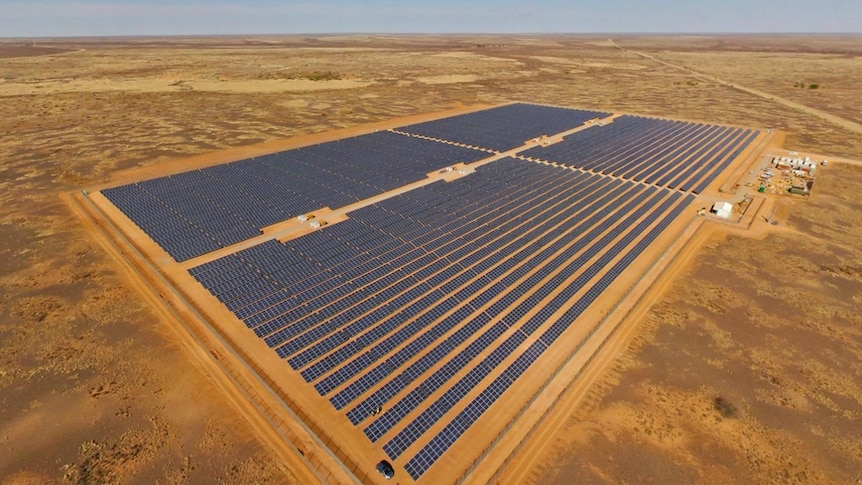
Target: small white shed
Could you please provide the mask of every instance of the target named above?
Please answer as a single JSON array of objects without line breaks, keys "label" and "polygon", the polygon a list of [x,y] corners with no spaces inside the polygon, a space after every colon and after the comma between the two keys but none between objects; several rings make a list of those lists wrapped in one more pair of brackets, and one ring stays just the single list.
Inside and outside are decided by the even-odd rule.
[{"label": "small white shed", "polygon": [[728,202],[715,202],[712,207],[711,212],[722,218],[729,218],[733,211],[733,205]]}]

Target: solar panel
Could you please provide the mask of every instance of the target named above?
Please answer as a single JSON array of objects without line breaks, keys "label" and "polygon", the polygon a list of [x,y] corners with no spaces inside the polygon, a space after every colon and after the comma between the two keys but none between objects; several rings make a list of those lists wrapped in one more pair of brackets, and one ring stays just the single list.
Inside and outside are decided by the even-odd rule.
[{"label": "solar panel", "polygon": [[[528,149],[520,155],[560,163],[561,168],[510,156],[478,167],[475,173],[447,182],[434,182],[350,212],[346,220],[284,243],[270,240],[190,269],[189,273],[284,361],[286,372],[294,372],[394,460],[406,454],[405,470],[416,480],[438,461],[541,357],[547,348],[568,338],[580,315],[681,215],[699,193],[757,137],[757,131],[625,115],[605,126],[590,126],[550,146]],[[415,180],[455,161],[474,161],[489,155],[481,150],[506,150],[536,136],[564,132],[604,113],[518,104],[265,156],[105,190],[106,196],[179,261],[258,235],[262,227],[323,206],[341,207]],[[473,149],[407,135],[399,131],[482,148]]]},{"label": "solar panel", "polygon": [[743,130],[716,126],[639,117],[626,115],[616,118],[612,123],[580,131],[567,137],[561,142],[545,147],[535,147],[521,152],[522,156],[559,163],[564,165],[672,188],[680,187],[684,191],[694,191],[698,193],[711,181],[714,175],[701,182],[703,178],[716,165],[722,168],[711,173],[717,174],[750,143],[736,136]]},{"label": "solar panel", "polygon": [[104,190],[103,194],[177,261],[183,261],[261,234],[263,227],[324,207],[338,208],[423,178],[427,173],[458,162],[472,162],[488,156],[479,150],[386,132],[378,132],[244,160]]},{"label": "solar panel", "polygon": [[519,103],[398,128],[401,131],[490,149],[498,151],[503,151],[520,146],[530,139],[544,135],[552,135],[578,127],[590,119],[608,117],[609,113],[542,106]]}]

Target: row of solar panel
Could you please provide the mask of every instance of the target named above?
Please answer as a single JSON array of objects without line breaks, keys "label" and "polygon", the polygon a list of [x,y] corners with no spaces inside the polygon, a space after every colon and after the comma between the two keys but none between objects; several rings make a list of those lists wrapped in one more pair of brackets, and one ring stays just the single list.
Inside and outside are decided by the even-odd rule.
[{"label": "row of solar panel", "polygon": [[[312,246],[317,245],[319,245],[319,242],[317,241],[312,242],[314,243],[308,243]],[[307,238],[312,239],[315,236],[313,235],[309,235],[311,236],[307,236]],[[299,247],[299,243],[295,243],[298,249]],[[383,237],[383,235],[378,235],[378,237]],[[323,234],[321,233],[314,233],[317,234]],[[304,237],[301,241],[305,239]],[[345,226],[340,226],[343,227]]]},{"label": "row of solar panel", "polygon": [[[458,286],[467,282],[465,278],[463,278],[463,274],[455,278],[448,283],[444,285],[442,289],[449,290],[453,290]],[[455,294],[457,300],[460,293],[464,293],[464,290],[474,287],[477,283],[482,281],[481,277],[480,279],[472,283],[465,288],[461,290]],[[453,276],[456,274],[452,272],[447,272],[448,274],[444,273],[444,276]],[[377,318],[371,318],[372,321]]]},{"label": "row of solar panel", "polygon": [[[605,227],[599,227],[581,238],[582,246],[590,244],[590,248],[575,258],[575,251],[565,251],[549,261],[548,265],[558,269],[553,278],[534,278],[525,280],[518,286],[525,286],[541,296],[543,300],[554,291],[562,287],[575,291],[580,289],[577,283],[583,284],[593,278],[602,267],[602,259],[592,265],[587,272],[581,272],[586,262],[599,255],[603,258],[616,257],[615,253],[609,251],[609,243],[627,230],[648,211],[653,211],[642,223],[651,223],[652,219],[662,213],[671,199],[656,208],[654,204],[668,194],[651,189],[642,191],[621,209],[634,210],[624,218],[619,218],[626,213],[615,207],[608,210],[615,216],[604,221]],[[424,433],[428,429],[423,427],[427,421],[421,415],[405,427],[383,447],[392,459],[396,457],[414,442],[410,437]],[[453,387],[447,393],[452,395],[432,404],[423,413],[445,412],[471,390],[472,386],[462,388]],[[545,320],[534,317],[530,321],[524,322],[518,329],[528,335],[533,333]],[[568,300],[569,296],[559,295],[543,306],[554,311]],[[366,429],[366,434],[373,431],[383,419],[379,418]],[[565,285],[566,280],[580,272],[579,279],[572,284]],[[636,237],[643,232],[636,228],[627,233],[627,237]],[[640,205],[648,195],[652,196],[648,203]],[[620,251],[619,244],[611,249]],[[600,233],[605,233],[600,239],[595,240]],[[518,311],[518,306],[509,311]],[[606,232],[607,226],[611,226],[610,231]],[[484,372],[475,370],[478,366],[472,372]]]},{"label": "row of solar panel", "polygon": [[609,125],[593,127],[568,136],[561,142],[545,147],[536,147],[522,152],[522,156],[550,161],[591,171],[608,174],[696,193],[702,191],[757,135],[757,131],[629,116],[621,116]]},{"label": "row of solar panel", "polygon": [[[550,346],[544,338],[536,341],[521,354],[438,433],[432,438],[405,464],[405,469],[413,479],[417,480],[467,431],[502,395],[541,355]],[[695,196],[689,195],[671,211],[611,267],[551,328],[555,330],[564,325],[571,325],[584,310],[644,251],[681,213],[693,200]],[[639,225],[639,229],[646,229],[645,221]]]},{"label": "row of solar panel", "polygon": [[[194,272],[198,273],[201,271],[197,270]],[[244,282],[243,284],[245,284]]]},{"label": "row of solar panel", "polygon": [[[450,276],[454,276],[455,273],[449,272],[446,275]],[[236,283],[239,285],[242,284],[245,284],[243,280],[241,279],[240,278],[240,283]]]},{"label": "row of solar panel", "polygon": [[399,131],[501,151],[509,150],[522,145],[528,140],[544,135],[551,136],[577,127],[591,119],[608,117],[610,113],[543,106],[519,103],[448,118],[401,127]]},{"label": "row of solar panel", "polygon": [[[367,246],[371,241],[367,238],[381,238],[384,236],[379,234],[370,236],[363,234],[358,234],[346,225],[342,224],[334,227],[329,228],[324,232],[320,232],[312,234],[292,243],[296,247],[301,249],[304,245],[312,247],[322,243],[315,237],[325,234],[344,239],[349,243],[356,241],[359,245]],[[198,275],[209,270],[210,266],[206,265],[192,270],[192,274]],[[401,227],[392,229],[403,230],[407,230],[409,236],[409,227]],[[362,209],[353,213],[354,216],[361,214],[363,210]],[[448,205],[455,201],[447,201]],[[374,210],[373,206],[369,209]],[[355,247],[357,244],[351,244]]]},{"label": "row of solar panel", "polygon": [[[576,154],[583,158],[582,168],[600,172],[611,173],[608,166],[620,165],[633,150],[644,145],[650,145],[660,138],[660,134],[669,132],[673,133],[681,127],[690,126],[686,123],[656,120],[639,117],[623,116],[615,120],[613,124],[603,127],[594,126],[590,129],[568,137],[561,143],[556,144],[543,150],[534,150],[526,153],[544,152],[562,155],[569,155],[572,148],[578,149]],[[611,147],[607,147],[607,143],[611,139],[619,143]]]},{"label": "row of solar panel", "polygon": [[513,362],[487,387],[439,433],[432,438],[422,449],[405,464],[405,469],[414,480],[418,480],[425,471],[450,448],[459,437],[514,383],[545,350],[544,344],[540,341],[536,341]]},{"label": "row of solar panel", "polygon": [[212,219],[213,206],[199,212],[193,212],[198,216],[190,218],[184,214],[176,212],[162,200],[134,185],[129,185],[103,191],[113,204],[119,208],[138,226],[146,231],[148,235],[164,249],[171,248],[170,254],[177,260],[185,260],[224,247],[224,237],[231,239],[245,239],[260,234],[258,230],[238,224],[225,229],[228,234],[207,230],[207,221]]},{"label": "row of solar panel", "polygon": [[[257,325],[262,321],[272,317],[272,315],[283,311],[290,307],[285,307],[270,307],[268,311],[272,313],[259,313],[253,317],[256,318],[251,320],[247,319],[247,323],[251,326]],[[209,288],[219,291],[219,288],[214,287],[212,283],[214,278],[220,278],[224,275],[213,276],[215,275],[209,275],[209,281],[206,283]],[[237,287],[243,287],[248,284],[242,279],[238,279],[233,285]],[[201,277],[201,271],[197,269],[195,273],[197,277]],[[303,273],[302,270],[297,271],[294,267],[293,273]],[[346,274],[352,278],[359,275],[354,274]],[[307,294],[303,294],[303,298],[307,300]],[[428,261],[430,261],[434,258],[424,258]],[[242,257],[242,253],[238,253],[238,257]],[[370,266],[376,266],[373,262]],[[355,279],[352,283],[358,283]],[[313,267],[310,271],[315,271]],[[269,300],[269,304],[274,301]],[[273,296],[271,294],[267,299]],[[272,274],[268,274],[268,276],[272,276]],[[231,277],[234,275],[228,275]]]},{"label": "row of solar panel", "polygon": [[[191,273],[308,381],[337,407],[357,426],[383,405],[387,409],[363,429],[372,442],[383,438],[406,419],[413,418],[383,446],[393,459],[405,451],[467,396],[476,395],[470,404],[408,461],[406,468],[415,479],[422,475],[633,260],[685,204],[680,204],[647,235],[638,239],[680,196],[592,175],[509,159],[481,167],[479,173],[450,183],[438,183],[350,213],[351,219],[284,244],[271,241],[193,269]],[[412,148],[395,157],[389,145],[396,138],[356,145],[354,138],[317,146],[240,162],[110,190],[140,227],[151,226],[154,240],[176,249],[175,260],[187,259],[258,234],[261,227],[325,205],[343,205],[407,183],[400,161],[411,158],[410,166],[425,164],[429,157]],[[594,171],[622,174],[639,181],[644,173],[660,185],[699,192],[758,134],[700,125],[623,117],[614,122],[621,134],[609,141],[598,127],[578,132],[596,137],[592,145],[583,144],[580,158],[592,160]],[[406,128],[420,134],[502,150],[517,146],[533,136],[558,133],[605,114],[523,105],[517,105]],[[617,263],[575,302],[588,283],[617,259]],[[539,338],[518,357],[514,357],[529,336],[541,330]],[[454,162],[448,161],[417,171],[415,181],[426,173]],[[317,197],[329,201],[305,210],[303,205]],[[602,153],[601,146],[616,143],[615,151]],[[551,323],[551,316],[566,308],[564,316]],[[459,148],[479,160],[484,154]],[[451,380],[465,372],[467,376],[452,385]],[[387,133],[401,139],[420,139]],[[699,158],[702,164],[683,164]]]},{"label": "row of solar panel", "polygon": [[704,191],[708,185],[732,163],[757,137],[761,133],[757,130],[746,130],[747,136],[739,142],[734,150],[730,154],[726,156],[715,166],[715,170],[712,174],[705,178],[697,185],[690,190],[694,193],[698,194]]},{"label": "row of solar panel", "polygon": [[370,134],[263,156],[104,190],[103,194],[177,261],[183,261],[259,234],[261,228],[322,207],[341,207],[420,179],[430,172],[458,162],[473,162],[487,156],[482,151],[386,132]]},{"label": "row of solar panel", "polygon": [[[581,159],[580,167],[631,178],[638,180],[644,177],[648,181],[656,172],[677,175],[679,166],[675,164],[684,160],[674,156],[666,156],[666,151],[678,147],[684,150],[691,147],[684,142],[709,133],[710,128],[686,123],[623,116],[616,120],[613,124],[603,128],[583,131],[560,144],[549,147],[549,151],[555,150],[565,152],[575,146],[578,153],[568,154],[571,159]],[[614,144],[612,150],[607,149],[609,141],[620,141],[624,144],[621,150]],[[528,156],[539,151],[534,149]],[[666,168],[666,170],[656,170],[656,168]],[[721,130],[717,126],[712,130]]]},{"label": "row of solar panel", "polygon": [[[418,344],[412,348],[410,354],[400,356],[401,362],[387,360],[384,366],[378,365],[355,381],[351,385],[361,382],[365,389],[351,388],[349,386],[336,396],[346,400],[340,406],[334,402],[338,408],[343,406],[359,396],[373,385],[382,381],[402,364],[408,361],[411,356],[415,356],[438,339],[442,335],[453,330],[456,325],[464,321],[468,314],[473,314],[484,305],[488,305],[496,295],[497,296],[513,282],[510,281],[506,282],[500,281],[498,285],[492,287],[497,290],[497,294],[480,292],[481,289],[489,286],[493,279],[498,278],[513,268],[508,267],[504,269],[500,269],[494,278],[488,278],[482,283],[481,287],[477,286],[470,291],[464,293],[463,301],[453,297],[445,298],[445,293],[437,292],[430,294],[434,297],[425,301],[431,304],[438,303],[437,308],[441,308],[444,310],[435,312],[423,320],[421,325],[413,326],[411,336],[426,328],[431,323],[435,321],[439,321],[436,333],[426,332],[424,338],[420,337],[412,342],[418,342]],[[364,228],[368,233],[376,230],[378,234],[380,231],[375,228],[375,222],[384,227],[397,226],[397,221],[393,223],[392,219],[402,209],[418,204],[423,200],[435,201],[436,200],[452,200],[451,194],[447,193],[428,196],[434,191],[417,190],[409,193],[403,200],[400,198],[393,200],[393,205],[389,206],[384,203],[382,207],[368,208],[361,210],[351,214],[351,221],[357,221],[359,226],[354,225],[349,231],[346,225],[342,223],[315,234],[324,234],[345,236],[350,235],[356,236],[358,233],[362,233]],[[602,204],[606,203],[614,197],[618,196],[623,190],[628,190],[632,189],[631,185],[608,179],[591,180],[592,176],[585,177],[583,174],[550,169],[551,173],[558,172],[566,174],[572,178],[565,181],[572,185],[572,179],[578,179],[579,178],[584,185],[592,188],[594,192],[589,194],[589,197],[584,197],[585,203],[578,206],[581,210],[587,204],[595,201],[596,197],[600,194],[605,194]],[[506,193],[510,190],[501,190],[499,179],[491,184],[486,184],[492,186],[492,190],[486,190],[488,187],[466,187],[469,189],[463,191],[464,187],[460,187],[461,191],[461,200],[456,204],[446,204],[446,208],[452,211],[460,207],[465,207],[470,208],[471,204],[470,199],[474,200],[478,199],[476,203],[476,209],[488,206],[488,198],[483,199],[479,198],[484,192],[486,197],[490,195],[495,196],[495,200],[500,200],[500,193]],[[375,358],[367,353],[360,356],[360,358],[352,360],[332,374],[328,377],[341,376],[342,382],[345,382],[352,377],[357,375],[376,361],[378,356],[386,355],[387,352],[395,349],[395,345],[389,345],[389,351],[379,348],[376,349]],[[298,255],[306,256],[314,254],[314,250],[317,249],[318,253],[331,251],[334,245],[331,243],[332,239],[328,239],[321,236],[314,236],[318,239],[315,242],[310,239],[301,238],[302,243],[296,244],[296,247],[288,248],[289,254],[293,254],[295,262],[303,261],[309,264],[309,261]],[[445,242],[447,238],[451,238],[451,230],[461,226],[456,225],[459,219],[470,220],[466,217],[462,217],[461,212],[457,213],[443,213],[450,222],[451,227],[447,227],[450,231],[435,235],[433,233],[434,227],[430,226],[422,226],[433,231],[430,235],[428,230],[416,232],[415,236],[419,236],[426,244],[432,241],[438,240],[441,242]],[[394,396],[402,389],[421,376],[426,371],[431,367],[415,366],[397,376],[398,386],[392,386],[388,384],[384,385],[381,389],[388,389],[389,395]],[[213,267],[208,268],[202,267],[196,268],[193,273],[198,277],[209,276],[208,280],[223,282],[226,277],[229,279],[232,272],[236,271],[236,263],[222,265],[224,271],[220,271]],[[519,305],[501,318],[510,324],[516,324],[520,319],[531,308],[539,303],[539,299],[534,297],[528,297],[523,304]],[[484,327],[490,321],[491,317],[486,313],[470,320],[468,324],[461,327],[457,332],[461,332],[459,338],[466,339],[471,335]],[[511,169],[517,168],[523,170],[523,167],[528,166],[535,171],[536,167],[540,171],[548,171],[551,167],[535,164],[528,164],[510,160],[499,164],[496,163],[488,166],[490,168],[496,168],[499,173],[510,171],[510,175],[516,171]],[[431,383],[414,387],[414,390],[421,389],[421,393],[426,396],[430,394],[433,386],[444,383],[455,371],[451,365],[444,373],[434,378]],[[378,238],[363,238],[372,242],[373,248],[386,247],[391,252],[406,244],[396,245],[391,244],[395,235],[390,233],[388,238],[384,237]],[[386,412],[381,418],[387,417],[380,423],[391,422],[397,423],[397,421],[408,414],[412,408],[403,406],[396,408],[399,410],[392,413]],[[433,364],[442,360],[449,352],[439,348],[436,348],[425,354],[428,358],[423,357],[425,365]],[[328,354],[343,363],[349,356],[356,355],[357,345],[347,351],[349,345],[339,347],[334,353]],[[363,414],[368,417],[371,401],[366,400],[348,414],[352,421],[359,418]],[[474,260],[474,266],[478,264],[479,272],[474,274],[477,275],[483,271],[488,271],[494,268],[502,268],[502,266],[492,266],[500,261],[488,264],[486,260],[490,254],[486,253],[481,255],[486,259]],[[426,209],[415,211],[411,208],[410,212],[417,222],[421,222],[429,218],[436,217],[433,212]],[[566,231],[555,225],[556,230],[552,231],[548,231],[544,237],[536,239],[534,234],[528,240],[534,240],[540,242],[547,242],[549,238],[557,238]],[[642,202],[648,192],[643,191],[639,188],[635,188],[632,194],[640,192],[640,196],[633,199],[625,208],[627,210]],[[263,252],[260,248],[268,245],[262,245],[255,248],[251,248],[258,253],[254,257],[259,257],[265,254],[269,254],[273,261],[277,261],[279,257],[273,256],[272,250],[279,250],[274,246]],[[610,217],[605,220],[605,225],[599,226],[591,233],[587,235],[586,241],[596,236],[601,232],[607,229],[607,224],[617,218],[615,217]],[[428,187],[434,187],[435,189],[451,187],[453,190],[459,188],[458,180],[454,183],[450,184],[433,184]],[[324,272],[333,274],[333,272],[326,271],[327,267],[325,263],[320,265],[316,264],[311,264],[309,269],[316,269],[318,274]],[[590,218],[588,222],[595,224],[601,219],[610,215],[610,211],[606,213],[599,213]],[[477,339],[476,342],[481,342],[474,347],[476,353],[490,344],[486,339]],[[319,367],[315,374],[318,376],[335,367],[331,362],[327,366]],[[456,289],[461,286],[468,285],[468,280],[461,278],[458,284],[448,288],[457,294]],[[559,224],[559,217],[568,217],[573,220],[572,211],[564,211],[559,214],[557,219],[550,219]],[[236,256],[245,261],[248,268],[247,262],[253,259],[251,253],[242,254],[237,252]],[[325,354],[326,351],[312,351],[308,354],[313,360]],[[543,278],[549,276],[550,274],[548,269],[539,269],[533,275],[539,275]],[[536,258],[533,261],[539,262],[551,255],[541,252],[536,254]],[[509,185],[513,185],[530,179],[524,177],[523,173],[519,173],[517,177],[512,178],[518,181]],[[539,318],[546,320],[550,315],[549,310],[543,309],[539,314]],[[260,272],[256,269],[251,273],[245,272],[250,275],[253,274],[266,279],[267,273]],[[508,274],[523,277],[527,275],[527,271],[512,271]],[[471,360],[464,354],[454,362],[463,362],[464,365]],[[459,273],[453,273],[449,270],[446,275],[449,280],[458,278]],[[495,331],[505,331],[506,326],[500,324],[496,324],[490,328],[496,329]],[[607,187],[608,183],[613,183],[617,187],[611,192],[602,189]],[[375,343],[384,334],[380,334],[369,340],[367,344]],[[547,177],[535,179],[543,184],[547,184],[550,180]],[[511,305],[516,300],[511,295],[507,295],[506,301]],[[411,400],[414,406],[420,405],[421,401],[414,396]],[[578,226],[580,230],[569,231],[574,234],[583,234],[584,227]],[[241,285],[246,283],[245,278],[239,278],[234,286]],[[455,347],[459,343],[450,341],[447,346],[447,350]],[[473,176],[461,179],[461,181],[478,180],[478,177]],[[308,271],[307,280],[315,277],[315,271]],[[470,300],[469,295],[481,295],[482,299]],[[582,266],[586,260],[587,256],[583,256],[577,266]],[[520,288],[521,296],[528,293],[529,289]],[[381,315],[376,317],[369,319],[369,323],[374,324]],[[470,266],[459,265],[461,272],[467,270]],[[486,233],[491,231],[497,225],[489,226],[485,230]],[[516,264],[525,260],[509,259],[505,262],[513,261]],[[383,398],[383,403],[387,398],[380,394],[376,394],[376,399]],[[550,192],[559,192],[559,187],[552,187]],[[501,360],[502,351],[498,351],[497,356],[497,360]],[[443,315],[450,311],[453,312],[448,319]],[[493,238],[488,239],[482,239],[487,244],[492,242]],[[536,189],[532,188],[521,192],[525,193],[529,193]],[[507,195],[507,200],[519,200],[516,198]],[[557,245],[552,247],[556,250],[560,249],[559,239]],[[574,253],[570,251],[566,253],[566,257],[571,257]],[[544,198],[546,194],[539,194],[536,198]],[[350,245],[341,240],[341,244],[346,247]],[[601,248],[600,243],[594,246],[597,250]],[[517,239],[510,239],[505,242],[512,243]],[[435,267],[439,270],[444,269],[439,264]],[[343,343],[345,340],[338,342],[336,339],[329,342]],[[318,281],[318,285],[326,285],[327,283]],[[498,239],[503,239],[503,237],[498,231]],[[553,262],[546,267],[549,268],[556,264]],[[383,291],[383,287],[377,288],[378,292]],[[415,251],[415,246],[409,245],[411,249]],[[416,317],[417,313],[413,313],[409,316]],[[303,341],[307,344],[315,340]],[[486,234],[477,235],[480,239]],[[466,302],[467,304],[460,307],[458,305]],[[401,234],[401,230],[395,230],[396,233]],[[389,296],[393,298],[398,298],[394,294]],[[527,330],[530,331],[535,331],[535,327]],[[490,174],[494,170],[486,169]],[[570,196],[579,190],[567,194]],[[544,289],[545,296],[547,296],[547,289]],[[318,337],[322,337],[325,333],[322,332]],[[329,391],[336,387],[331,385]],[[400,301],[400,303],[405,303],[406,299]],[[285,246],[274,244],[282,247],[281,252]],[[371,310],[371,305],[365,310]],[[465,233],[458,233],[463,237]],[[522,254],[529,254],[526,250]],[[380,215],[382,212],[389,215]],[[357,302],[354,300],[353,305],[355,306]],[[470,329],[462,332],[461,329]],[[444,252],[443,256],[450,254]],[[412,197],[408,201],[406,197]],[[398,254],[410,254],[402,252]],[[327,381],[323,380],[319,385]],[[380,433],[381,437],[385,430]],[[416,286],[414,283],[413,287],[415,290]],[[383,429],[382,423],[379,427]],[[586,194],[579,194],[582,197]],[[498,337],[500,335],[495,335],[494,338]],[[579,247],[583,249],[583,244]],[[303,254],[304,250],[308,254]],[[595,256],[590,253],[590,257]],[[451,265],[445,267],[449,269]],[[498,312],[502,308],[497,308]],[[525,205],[522,201],[521,206]],[[533,283],[537,282],[534,278]],[[447,376],[446,372],[451,373]],[[401,208],[399,205],[405,205]],[[410,326],[402,328],[403,330]],[[407,341],[404,338],[402,342]],[[396,390],[394,387],[400,387]],[[530,220],[531,216],[526,219]],[[336,231],[330,232],[331,229]],[[436,229],[440,229],[439,225]],[[342,229],[335,230],[340,227]],[[365,335],[373,335],[369,333]],[[301,346],[299,348],[305,348]]]},{"label": "row of solar panel", "polygon": [[[509,306],[536,286],[536,284],[550,273],[543,271],[536,271],[533,276],[516,285],[517,281],[524,278],[531,270],[556,268],[572,255],[582,250],[592,237],[608,227],[613,220],[607,219],[578,241],[571,244],[568,239],[559,239],[556,243],[548,245],[544,250],[538,251],[548,239],[547,235],[531,242],[524,249],[526,253],[533,256],[531,260],[526,261],[515,271],[511,271],[505,278],[482,294],[477,295],[477,300],[489,303],[495,298],[499,298],[495,304],[487,306],[483,315],[495,317],[503,313],[503,309]],[[509,325],[516,324],[536,301],[528,297],[524,302],[502,317]],[[595,214],[585,222],[571,228],[572,232],[582,233],[606,214]],[[365,406],[382,404],[377,396],[373,394],[355,409],[361,409]],[[595,245],[592,250],[580,258],[577,263],[590,257],[600,247]],[[552,260],[548,260],[553,254],[564,248],[566,243],[569,247]],[[347,415],[352,419],[365,417],[351,412]],[[551,316],[543,311],[539,312],[544,317]],[[428,368],[437,361],[427,363]],[[634,203],[639,203],[642,199],[635,199]],[[600,207],[607,199],[596,205]],[[452,341],[453,346],[461,343]],[[630,204],[623,209],[629,209],[632,205]],[[574,218],[567,222],[574,223]],[[440,345],[447,346],[446,341]],[[419,362],[428,358],[424,357]],[[507,290],[501,293],[501,289]]]}]

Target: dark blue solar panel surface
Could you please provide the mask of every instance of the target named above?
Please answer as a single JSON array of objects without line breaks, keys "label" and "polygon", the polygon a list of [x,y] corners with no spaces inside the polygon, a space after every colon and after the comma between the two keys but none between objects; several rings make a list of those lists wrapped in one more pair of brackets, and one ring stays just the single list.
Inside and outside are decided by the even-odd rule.
[{"label": "dark blue solar panel surface", "polygon": [[[510,158],[480,167],[476,173],[448,183],[437,182],[356,211],[346,221],[283,244],[271,241],[195,268],[191,273],[311,384],[374,442],[383,439],[383,449],[395,460],[463,401],[469,402],[470,418],[461,417],[444,434],[435,436],[408,461],[407,471],[418,478],[575,320],[551,319],[619,257],[647,246],[653,239],[638,240],[660,218],[687,205],[679,192]],[[581,298],[577,306],[582,312],[593,300]],[[603,290],[612,279],[593,283]],[[625,267],[616,265],[617,276]],[[375,416],[378,406],[386,410]]]},{"label": "dark blue solar panel surface", "polygon": [[[349,219],[284,243],[272,240],[195,267],[189,273],[240,319],[251,333],[285,361],[285,371],[294,372],[370,439],[417,481],[563,336],[583,313],[692,202],[695,196],[757,137],[756,131],[623,115],[607,126],[592,126],[566,138],[562,143],[526,150],[526,156],[561,163],[578,171],[509,157],[478,168],[476,172],[449,182],[439,181],[348,213]],[[111,189],[105,195],[180,261],[259,234],[261,227],[325,206],[343,206],[415,180],[442,166],[484,158],[487,153],[389,132],[334,142]],[[411,133],[498,150],[512,148],[535,136],[559,133],[606,114],[529,105],[513,105],[403,128]]]},{"label": "dark blue solar panel surface", "polygon": [[[486,411],[490,408],[512,383],[520,377],[529,367],[548,347],[553,341],[546,340],[544,334],[541,339],[536,341],[522,353],[435,436],[404,465],[406,470],[415,481]],[[655,240],[668,225],[695,199],[690,194],[683,203],[678,205],[668,214],[597,281],[546,333],[556,334],[561,327],[568,326],[600,295],[651,242]],[[640,228],[644,229],[646,225],[642,224]]]},{"label": "dark blue solar panel surface", "polygon": [[103,194],[177,261],[183,261],[258,235],[263,227],[324,207],[338,208],[424,178],[427,173],[458,162],[468,163],[487,157],[482,151],[386,132],[379,132],[253,158],[104,190]]},{"label": "dark blue solar panel surface", "polygon": [[517,103],[510,105],[407,126],[398,128],[399,131],[500,151],[505,151],[523,145],[526,141],[544,135],[549,136],[576,128],[591,119],[608,117],[609,113]]},{"label": "dark blue solar panel surface", "polygon": [[548,161],[599,173],[609,174],[666,187],[699,193],[707,187],[723,169],[735,159],[756,137],[758,131],[624,115],[603,126],[596,125],[568,136],[561,142],[545,147],[535,147],[524,151],[519,154],[529,158]]}]

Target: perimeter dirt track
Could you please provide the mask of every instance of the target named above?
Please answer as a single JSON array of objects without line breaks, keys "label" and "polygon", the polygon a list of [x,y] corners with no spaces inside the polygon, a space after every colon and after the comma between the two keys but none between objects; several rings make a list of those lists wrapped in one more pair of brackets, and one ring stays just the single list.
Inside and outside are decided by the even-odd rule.
[{"label": "perimeter dirt track", "polygon": [[[770,98],[777,97],[856,124],[862,122],[862,52],[860,38],[631,37],[615,41],[629,49],[695,70],[688,73],[612,47],[605,38],[472,36],[458,37],[318,37],[50,41],[38,48],[5,40],[0,51],[0,97],[5,109],[0,129],[0,337],[5,352],[0,361],[0,481],[14,483],[110,482],[133,483],[309,483],[308,471],[237,392],[220,360],[174,330],[174,316],[162,311],[73,215],[58,195],[123,179],[126,168],[183,169],[216,159],[188,157],[234,148],[239,156],[251,146],[309,134],[304,143],[323,133],[390,119],[517,100],[788,131],[786,148],[829,155],[810,199],[776,199],[778,228],[753,221],[754,234],[705,237],[702,251],[690,243],[672,267],[644,297],[606,348],[611,371],[583,374],[580,389],[566,393],[546,420],[557,433],[540,435],[543,446],[520,445],[527,452],[484,476],[538,483],[698,482],[849,483],[858,482],[862,453],[857,437],[862,413],[860,233],[862,169],[833,161],[860,159],[862,141],[853,130]],[[725,79],[770,95],[756,96],[719,82]],[[796,78],[819,90],[794,88]],[[768,62],[768,74],[747,67]]]}]

